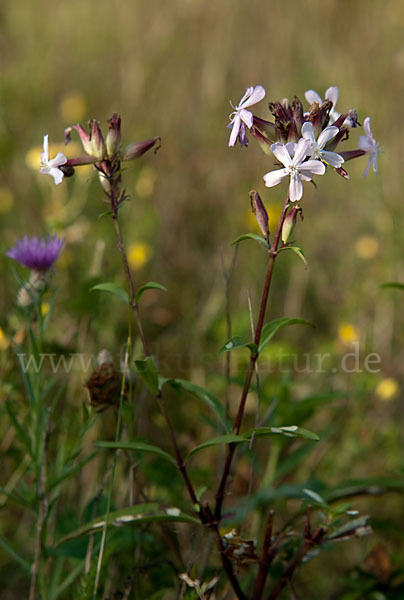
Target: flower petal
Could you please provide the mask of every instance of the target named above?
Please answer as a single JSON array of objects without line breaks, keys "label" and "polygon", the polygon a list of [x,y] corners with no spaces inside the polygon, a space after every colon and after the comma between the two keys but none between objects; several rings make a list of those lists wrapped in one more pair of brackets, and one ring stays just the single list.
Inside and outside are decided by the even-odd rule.
[{"label": "flower petal", "polygon": [[235,145],[240,128],[241,122],[240,116],[236,115],[234,118],[233,125],[228,145],[230,147]]},{"label": "flower petal", "polygon": [[363,174],[363,175],[365,178],[368,174],[373,161],[371,156],[369,156],[369,160],[366,168]]},{"label": "flower petal", "polygon": [[325,98],[326,100],[330,100],[333,104],[334,107],[338,101],[339,91],[338,87],[334,86],[332,86],[327,89],[325,93]]},{"label": "flower petal", "polygon": [[287,142],[285,145],[286,148],[291,157],[293,157],[295,153],[297,144],[296,142]]},{"label": "flower petal", "polygon": [[248,87],[245,93],[239,103],[238,108],[240,108],[243,104],[252,94],[254,90],[254,88],[255,87],[251,86],[249,87]]},{"label": "flower petal", "polygon": [[272,187],[280,183],[288,174],[288,173],[287,169],[278,169],[280,170],[276,170],[269,172],[263,176],[263,178],[267,187]]},{"label": "flower petal", "polygon": [[325,165],[319,160],[309,160],[300,164],[298,168],[301,173],[306,176],[311,178],[311,176],[316,175],[323,175],[326,169]]},{"label": "flower petal", "polygon": [[259,85],[254,88],[248,88],[252,90],[252,92],[249,98],[245,99],[243,98],[239,105],[239,108],[245,108],[252,105],[257,103],[263,99],[266,93],[265,89],[260,85]]},{"label": "flower petal", "polygon": [[368,136],[360,136],[358,140],[358,147],[362,150],[366,152],[372,152],[373,149],[373,145],[371,140],[370,140]]},{"label": "flower petal", "polygon": [[302,127],[301,132],[302,133],[302,137],[309,140],[314,144],[316,143],[315,137],[314,135],[313,126],[311,122],[305,122]]},{"label": "flower petal", "polygon": [[246,124],[249,129],[252,127],[253,123],[253,115],[251,112],[244,109],[239,110],[239,116],[244,123]]},{"label": "flower petal", "polygon": [[320,105],[322,104],[322,100],[318,93],[313,90],[309,90],[305,92],[305,97],[308,103],[310,104],[317,103]]},{"label": "flower petal", "polygon": [[280,142],[275,142],[277,143],[272,144],[270,149],[277,159],[286,167],[290,166],[292,164],[292,160],[287,149],[285,145]]},{"label": "flower petal", "polygon": [[339,131],[338,127],[330,126],[328,126],[321,132],[319,136],[317,141],[318,145],[321,149],[324,148],[327,143],[336,136]]},{"label": "flower petal", "polygon": [[52,168],[49,172],[49,173],[53,178],[56,185],[60,184],[63,180],[64,176],[63,172],[59,169],[57,168]]},{"label": "flower petal", "polygon": [[303,188],[300,176],[297,174],[293,174],[290,179],[289,190],[289,197],[290,201],[294,202],[300,200],[303,194]]},{"label": "flower petal", "polygon": [[323,160],[329,165],[333,167],[338,168],[344,163],[344,158],[337,153],[329,151],[322,151],[321,154],[321,159]]},{"label": "flower petal", "polygon": [[66,157],[62,152],[58,152],[55,158],[51,159],[48,164],[49,164],[50,167],[57,167],[62,165],[66,163],[67,162],[67,158]]},{"label": "flower petal", "polygon": [[49,160],[49,150],[48,139],[48,135],[46,134],[43,139],[43,146],[44,150],[42,154],[41,152],[41,161],[42,159],[44,163],[45,162]]},{"label": "flower petal", "polygon": [[298,142],[296,147],[295,152],[293,159],[293,164],[296,166],[300,164],[304,159],[310,151],[311,143],[311,141],[307,139],[303,138],[301,138]]},{"label": "flower petal", "polygon": [[373,138],[373,136],[370,127],[370,117],[366,117],[363,124],[365,132],[368,137]]}]

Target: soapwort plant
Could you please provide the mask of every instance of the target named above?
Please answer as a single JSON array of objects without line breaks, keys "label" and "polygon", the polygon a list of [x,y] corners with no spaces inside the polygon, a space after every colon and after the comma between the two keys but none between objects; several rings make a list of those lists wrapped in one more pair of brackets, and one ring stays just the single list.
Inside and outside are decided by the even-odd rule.
[{"label": "soapwort plant", "polygon": [[[90,121],[88,131],[78,123],[64,130],[66,144],[73,133],[79,134],[84,154],[68,160],[62,152],[54,158],[49,157],[48,136],[44,137],[41,172],[52,176],[57,185],[83,165],[92,164],[112,221],[127,283],[127,290],[107,280],[92,289],[116,294],[128,306],[128,335],[120,374],[111,368],[111,360],[106,352],[87,385],[94,410],[104,410],[109,403],[116,411],[115,441],[95,441],[96,450],[113,450],[113,456],[96,496],[107,489],[105,511],[53,544],[55,548],[83,536],[88,536],[85,573],[76,597],[99,598],[102,577],[112,553],[107,544],[112,526],[139,527],[151,522],[158,524],[180,566],[177,570],[177,585],[181,585],[180,598],[237,598],[241,600],[275,600],[290,585],[297,569],[322,549],[338,541],[369,533],[368,518],[350,510],[348,506],[333,507],[315,489],[300,490],[301,507],[290,520],[277,513],[271,499],[261,504],[253,519],[232,494],[232,484],[237,473],[239,449],[252,448],[263,438],[291,440],[297,439],[320,443],[318,435],[302,427],[300,422],[273,423],[267,419],[251,429],[245,426],[246,405],[263,352],[280,329],[292,325],[311,326],[305,319],[285,317],[267,321],[267,307],[276,260],[283,251],[291,250],[306,264],[302,249],[293,244],[293,233],[303,215],[302,201],[306,184],[323,185],[324,175],[348,178],[347,161],[367,155],[369,160],[365,176],[371,167],[377,172],[378,145],[372,135],[369,116],[364,120],[365,136],[360,136],[357,149],[345,149],[353,131],[360,126],[355,110],[339,113],[335,110],[338,88],[327,89],[324,102],[312,89],[304,94],[310,105],[305,109],[298,98],[269,103],[270,116],[266,119],[255,115],[251,109],[266,96],[263,86],[251,86],[231,113],[229,146],[249,147],[249,137],[256,141],[265,153],[260,168],[266,187],[285,185],[285,196],[278,224],[273,233],[269,231],[267,207],[257,191],[250,191],[250,204],[262,235],[243,233],[234,243],[251,240],[259,243],[268,257],[262,292],[250,339],[233,336],[224,343],[220,351],[225,354],[240,350],[249,353],[249,358],[235,415],[230,415],[225,403],[207,390],[189,381],[160,373],[142,322],[140,307],[143,295],[149,289],[166,289],[157,282],[135,282],[129,263],[119,220],[128,196],[123,185],[122,162],[132,160],[161,145],[159,137],[122,147],[121,118],[115,113],[108,121],[109,129],[105,137],[97,121]],[[122,452],[136,456],[150,453],[176,467],[183,481],[186,497],[180,496],[175,506],[149,500],[145,489],[140,490],[144,502],[115,509],[113,500],[115,471]],[[216,436],[203,441],[186,456],[166,396],[172,392],[190,394],[207,404],[215,416]],[[41,449],[37,472],[39,507],[31,583],[30,600],[38,598],[37,589],[46,598],[46,580],[51,559],[45,525],[49,516],[46,482],[47,448],[51,427],[42,427]],[[126,428],[122,438],[125,402],[133,401],[146,388],[161,412],[173,454],[151,443],[135,437]],[[31,257],[50,268],[61,248],[61,242],[55,238],[31,241],[25,239],[7,254],[30,268],[38,266]],[[200,488],[194,480],[191,457],[209,447],[220,452],[225,446],[215,489]],[[199,540],[212,539],[216,547],[216,557],[209,552],[202,564],[193,557],[183,555],[181,545],[165,527],[172,522],[182,524]],[[140,336],[142,355],[133,357],[133,337]],[[32,303],[38,302],[32,281],[24,287]],[[272,481],[268,470],[261,481],[264,488]],[[123,595],[130,598],[132,583],[126,582]],[[40,310],[29,313],[34,322]],[[131,368],[133,363],[138,375],[134,378]],[[252,528],[246,537],[245,526]],[[102,532],[101,539],[95,537],[96,532]],[[131,327],[135,320],[136,335]]]}]

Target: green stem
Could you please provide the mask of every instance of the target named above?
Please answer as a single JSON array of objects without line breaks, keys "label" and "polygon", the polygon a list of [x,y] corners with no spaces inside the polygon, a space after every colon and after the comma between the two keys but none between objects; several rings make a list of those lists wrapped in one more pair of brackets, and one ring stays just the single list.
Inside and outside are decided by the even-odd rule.
[{"label": "green stem", "polygon": [[[281,214],[272,246],[269,250],[269,258],[265,282],[261,300],[260,309],[254,338],[254,342],[258,347],[264,321],[273,271],[281,234],[283,224],[289,204],[289,196],[287,195]],[[223,501],[227,482],[230,472],[232,462],[237,445],[229,443],[227,456],[222,476],[216,495],[215,519],[220,522]],[[249,364],[244,384],[238,411],[232,433],[239,434],[252,377],[258,357],[258,352],[251,355]]]}]

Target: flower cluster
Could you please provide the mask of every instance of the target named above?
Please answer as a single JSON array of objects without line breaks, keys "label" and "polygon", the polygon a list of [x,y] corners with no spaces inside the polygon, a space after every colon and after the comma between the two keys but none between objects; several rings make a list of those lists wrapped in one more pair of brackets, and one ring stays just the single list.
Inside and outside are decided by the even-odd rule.
[{"label": "flower cluster", "polygon": [[364,173],[365,177],[372,165],[376,174],[379,147],[372,135],[369,116],[364,121],[365,136],[359,136],[358,149],[336,152],[337,146],[349,138],[350,130],[359,125],[356,112],[352,109],[341,115],[335,108],[339,93],[337,86],[326,89],[324,102],[314,89],[306,91],[305,98],[311,105],[305,113],[301,102],[296,96],[291,105],[287,99],[269,104],[269,108],[273,116],[273,120],[269,121],[255,116],[248,108],[263,99],[266,92],[262,86],[248,87],[240,102],[231,114],[229,126],[231,130],[229,146],[234,146],[238,140],[241,146],[248,146],[246,128],[259,143],[265,153],[273,155],[281,168],[269,172],[264,175],[265,184],[268,188],[276,185],[289,176],[289,201],[298,202],[303,196],[303,182],[312,180],[315,175],[324,175],[328,168],[333,168],[341,177],[350,178],[343,165],[346,161],[368,154],[369,161]]},{"label": "flower cluster", "polygon": [[85,155],[68,159],[60,151],[55,158],[49,159],[48,136],[44,135],[44,149],[41,155],[41,173],[51,175],[54,179],[55,184],[60,184],[64,177],[73,176],[75,168],[84,165],[93,164],[99,175],[101,185],[111,204],[115,203],[114,209],[124,200],[124,194],[120,188],[121,161],[126,161],[136,159],[153,147],[161,140],[157,137],[143,141],[130,144],[122,149],[121,142],[121,118],[115,112],[108,121],[109,129],[105,138],[96,119],[89,121],[89,131],[85,130],[80,123],[65,128],[65,144],[69,143],[72,132],[76,131],[80,138]]}]

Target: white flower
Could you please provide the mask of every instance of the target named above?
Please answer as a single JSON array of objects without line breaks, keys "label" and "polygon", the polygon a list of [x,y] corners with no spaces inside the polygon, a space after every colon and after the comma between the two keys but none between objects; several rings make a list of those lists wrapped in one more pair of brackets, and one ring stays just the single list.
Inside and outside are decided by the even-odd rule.
[{"label": "white flower", "polygon": [[265,185],[269,188],[280,183],[285,177],[290,176],[289,193],[289,199],[293,202],[300,200],[303,193],[302,181],[310,181],[314,175],[323,175],[325,172],[325,166],[320,160],[312,160],[304,161],[310,150],[310,141],[303,138],[302,137],[296,145],[293,159],[286,146],[279,142],[271,145],[271,150],[275,156],[285,167],[283,169],[272,171],[264,175]]},{"label": "white flower", "polygon": [[255,87],[248,87],[239,104],[235,107],[232,105],[234,109],[230,116],[230,125],[232,125],[232,129],[228,145],[230,146],[234,146],[243,123],[250,129],[253,124],[253,114],[249,111],[246,108],[255,104],[264,98],[266,92],[262,86],[259,85]]},{"label": "white flower", "polygon": [[336,136],[339,131],[338,127],[330,126],[326,127],[320,134],[317,141],[315,139],[312,122],[305,122],[302,127],[302,137],[311,141],[311,147],[309,150],[310,155],[312,158],[321,160],[333,167],[338,168],[343,164],[344,160],[342,156],[334,152],[324,150],[325,145]]},{"label": "white flower", "polygon": [[54,159],[49,159],[48,135],[45,135],[43,139],[43,146],[44,150],[41,153],[41,164],[40,173],[45,174],[51,175],[54,179],[54,184],[59,184],[62,182],[64,175],[62,171],[58,167],[66,163],[67,159],[63,153],[59,152]]},{"label": "white flower", "polygon": [[364,172],[364,176],[366,177],[372,165],[375,174],[377,175],[378,171],[378,165],[377,161],[380,150],[379,146],[375,140],[371,131],[370,126],[370,117],[366,117],[364,121],[364,128],[366,135],[359,137],[358,144],[359,148],[364,151],[369,155],[369,161],[367,166]]}]

